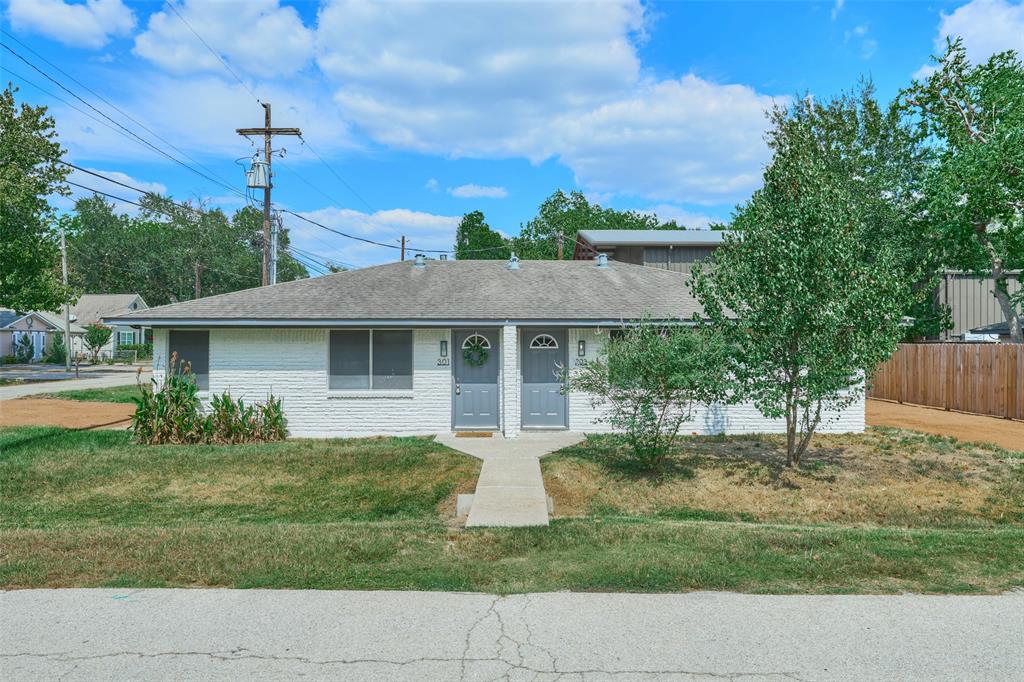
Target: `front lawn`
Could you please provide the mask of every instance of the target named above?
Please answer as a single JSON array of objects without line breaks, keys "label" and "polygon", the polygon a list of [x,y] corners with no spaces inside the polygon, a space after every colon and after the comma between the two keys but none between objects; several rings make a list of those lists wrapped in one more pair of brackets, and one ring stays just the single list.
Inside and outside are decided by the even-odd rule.
[{"label": "front lawn", "polygon": [[[51,398],[82,401],[97,402],[132,403],[134,398],[140,397],[140,388],[135,384],[121,386],[63,391],[33,396],[39,398]],[[143,390],[150,390],[148,386]]]},{"label": "front lawn", "polygon": [[[1024,480],[1015,473],[1024,461],[999,451],[975,453],[984,474],[968,469],[960,486],[987,485],[1010,496],[1005,502],[956,507],[955,514],[909,513],[907,505],[872,507],[857,503],[858,515],[842,521],[822,516],[826,503],[839,505],[845,488],[854,500],[882,499],[856,494],[859,473],[823,473],[822,468],[792,475],[770,469],[764,478],[737,472],[724,477],[736,489],[718,507],[685,487],[717,480],[718,464],[676,461],[655,479],[607,468],[597,462],[602,448],[619,446],[613,439],[598,438],[544,460],[546,483],[556,498],[556,517],[547,529],[463,529],[453,522],[455,495],[473,490],[480,463],[422,437],[319,441],[299,440],[255,446],[134,446],[125,432],[16,428],[0,431],[0,587],[199,586],[290,588],[466,590],[503,593],[547,590],[668,591],[706,589],[785,593],[997,592],[1024,586],[1024,522],[1008,514],[1001,520],[995,510],[1020,506]],[[914,460],[930,461],[946,451],[951,466],[974,447],[934,442],[901,431],[850,437],[846,447],[873,442],[881,458],[914,452]],[[815,493],[797,511],[784,512],[796,485],[812,493],[815,476],[835,475],[836,497]],[[773,439],[706,439],[708,447],[750,448]],[[586,484],[575,498],[566,497],[567,471]],[[863,509],[897,509],[881,524],[871,521]],[[921,476],[942,468],[918,463]],[[895,487],[893,497],[905,496],[908,488]]]},{"label": "front lawn", "polygon": [[614,454],[626,444],[617,436],[590,436],[586,441],[542,460],[545,487],[555,501],[555,513],[560,516],[628,516],[805,524],[862,524],[903,527],[976,527],[1024,523],[1024,452],[1010,452],[993,445],[961,442],[955,439],[884,427],[872,427],[862,434],[816,435],[801,470],[785,468],[784,436],[765,435],[685,437],[659,471],[642,472],[615,465]]}]

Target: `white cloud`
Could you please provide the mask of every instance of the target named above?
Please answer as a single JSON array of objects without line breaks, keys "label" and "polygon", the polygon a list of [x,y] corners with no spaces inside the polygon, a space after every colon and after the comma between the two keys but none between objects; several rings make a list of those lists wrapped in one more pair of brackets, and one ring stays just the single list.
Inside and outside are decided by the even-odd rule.
[{"label": "white cloud", "polygon": [[[457,216],[446,216],[400,208],[367,213],[351,209],[328,207],[313,211],[299,212],[304,216],[340,231],[387,244],[398,245],[402,235],[407,236],[407,257],[421,249],[452,249],[456,228],[461,218]],[[316,253],[323,258],[335,262],[364,266],[399,260],[400,254],[398,250],[347,239],[297,219],[286,220],[290,237],[298,247]]]},{"label": "white cloud", "polygon": [[[1014,3],[1003,0],[974,0],[947,14],[943,13],[934,44],[935,55],[941,56],[945,51],[947,37],[952,38],[961,37],[970,61],[976,64],[986,61],[992,54],[1012,49],[1024,54],[1024,3]],[[924,78],[934,71],[934,66],[926,65],[915,74],[915,78]]]},{"label": "white cloud", "polygon": [[831,11],[831,18],[833,21],[837,18],[845,3],[845,0],[835,0],[833,7]]},{"label": "white cloud", "polygon": [[705,203],[738,199],[757,186],[768,152],[762,138],[766,125],[764,110],[773,100],[744,86],[715,84],[691,74],[677,80],[653,81],[643,77],[636,48],[649,19],[638,0],[581,4],[568,2],[475,3],[452,6],[405,3],[370,4],[339,0],[321,9],[317,37],[319,66],[336,85],[335,97],[345,117],[379,144],[452,157],[500,158],[523,157],[537,163],[555,156],[571,168],[583,189],[593,192],[624,192],[659,199]]},{"label": "white cloud", "polygon": [[135,15],[119,0],[88,0],[84,3],[68,3],[61,0],[10,0],[7,14],[14,30],[36,32],[70,46],[98,49],[107,44],[112,36],[127,36],[135,26]]},{"label": "white cloud", "polygon": [[641,69],[632,37],[644,27],[644,9],[638,0],[594,3],[556,2],[435,4],[417,3],[372,3],[338,0],[321,9],[317,36],[319,65],[339,85],[335,97],[347,116],[378,141],[393,146],[453,156],[524,155],[538,162],[547,155],[547,121],[568,111],[581,111],[614,98],[636,83]]},{"label": "white cloud", "polygon": [[171,10],[155,12],[150,16],[146,30],[137,36],[133,50],[135,54],[148,60],[167,71],[179,74],[209,71],[223,72],[223,65],[192,32],[190,26],[237,71],[264,78],[292,74],[304,67],[312,55],[314,34],[303,25],[298,13],[293,7],[281,7],[277,0],[246,0],[242,2],[229,2],[213,0],[187,0],[176,8],[188,25]]},{"label": "white cloud", "polygon": [[448,189],[448,193],[455,197],[462,198],[504,198],[508,196],[508,192],[504,187],[498,186],[484,186],[473,184],[467,184]]},{"label": "white cloud", "polygon": [[[119,171],[91,168],[86,168],[88,170],[115,181],[111,182],[95,175],[74,168],[67,179],[72,182],[115,196],[138,202],[142,195],[117,183],[123,183],[147,192],[162,194],[167,194],[167,188],[163,183],[141,180]],[[92,196],[93,192],[70,185],[71,197],[51,196],[51,202],[57,209],[70,210],[77,199]],[[107,197],[107,201],[113,203],[117,212],[133,215],[138,214],[139,208],[131,203],[124,202]]]},{"label": "white cloud", "polygon": [[[263,125],[262,110],[242,86],[211,76],[190,77],[151,76],[133,78],[125,89],[132,97],[126,101],[114,101],[119,107],[192,156],[202,158],[234,159],[251,153],[254,147],[234,132],[237,127]],[[262,84],[261,90],[269,101],[277,103],[273,110],[275,125],[300,127],[320,154],[324,155],[353,145],[346,127],[329,99],[318,99],[315,88],[303,86],[303,82],[292,82],[286,85]],[[80,112],[54,104],[54,111],[61,142],[75,155],[92,159],[143,160],[171,163],[164,157]],[[303,149],[299,140],[292,138],[276,138],[275,148],[282,145],[287,148],[289,162],[315,161],[315,157]],[[181,155],[140,129],[139,134],[174,156]]]},{"label": "white cloud", "polygon": [[718,85],[691,74],[682,78],[646,84],[631,97],[603,106],[581,116],[563,118],[557,123],[555,135],[559,158],[575,172],[577,183],[594,191],[624,193],[653,198],[704,204],[736,201],[744,198],[761,183],[761,171],[771,156],[763,138],[767,125],[764,113],[777,101],[744,85]]},{"label": "white cloud", "polygon": [[844,42],[848,43],[852,40],[859,40],[860,54],[862,59],[869,59],[877,52],[878,46],[878,41],[868,35],[869,31],[867,24],[856,25],[853,29],[844,32]]},{"label": "white cloud", "polygon": [[434,178],[431,178],[425,183],[424,188],[432,192],[436,192],[439,191],[439,184],[438,180]]},{"label": "white cloud", "polygon": [[665,222],[673,220],[681,227],[689,229],[706,229],[711,222],[724,222],[702,213],[692,212],[680,207],[668,204],[659,204],[640,211],[642,213],[656,216],[660,221]]}]

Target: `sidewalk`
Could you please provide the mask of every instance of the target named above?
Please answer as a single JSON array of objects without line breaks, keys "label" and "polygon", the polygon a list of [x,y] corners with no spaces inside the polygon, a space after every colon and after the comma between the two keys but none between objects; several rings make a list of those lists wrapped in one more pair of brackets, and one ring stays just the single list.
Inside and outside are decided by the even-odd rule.
[{"label": "sidewalk", "polygon": [[537,682],[609,680],[1016,680],[1024,666],[1024,592],[995,596],[778,596],[723,593],[653,594],[551,593],[506,596],[459,593],[180,589],[65,589],[0,592],[4,635],[0,640],[0,676],[12,680],[291,680],[504,680]]},{"label": "sidewalk", "polygon": [[498,432],[489,438],[461,438],[451,433],[439,434],[435,440],[451,448],[484,460],[467,519],[466,527],[483,526],[548,526],[548,506],[539,461],[540,457],[578,442],[585,438],[582,433],[566,431],[546,432],[523,433],[517,438],[507,439]]},{"label": "sidewalk", "polygon": [[[0,386],[0,400],[9,400],[31,395],[35,395],[75,390],[132,385],[136,383],[138,366],[128,366],[114,369],[109,367],[91,369],[80,373],[81,378],[68,378],[7,386]],[[152,375],[147,365],[143,370],[141,381],[147,383]],[[5,378],[17,378],[6,373],[0,373]],[[64,375],[62,369],[59,374]]]}]

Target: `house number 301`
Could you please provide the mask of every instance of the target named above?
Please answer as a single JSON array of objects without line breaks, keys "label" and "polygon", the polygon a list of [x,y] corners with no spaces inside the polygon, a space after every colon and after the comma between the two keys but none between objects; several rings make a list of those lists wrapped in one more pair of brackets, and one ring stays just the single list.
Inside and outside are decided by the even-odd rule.
[{"label": "house number 301", "polygon": [[437,362],[437,366],[449,366],[450,362],[450,359],[446,357],[441,357],[443,358],[438,358]]}]

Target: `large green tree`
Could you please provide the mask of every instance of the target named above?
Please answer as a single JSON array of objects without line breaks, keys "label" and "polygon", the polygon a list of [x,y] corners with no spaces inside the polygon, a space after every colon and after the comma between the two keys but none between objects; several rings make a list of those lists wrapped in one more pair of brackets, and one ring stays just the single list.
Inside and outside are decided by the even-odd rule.
[{"label": "large green tree", "polygon": [[1009,326],[1012,340],[1020,344],[1024,288],[1013,295],[1008,284],[1012,271],[1024,268],[1024,65],[1013,51],[993,55],[985,64],[971,65],[960,39],[949,43],[934,72],[923,81],[917,81],[901,95],[902,103],[916,118],[922,140],[932,149],[931,165],[924,186],[927,216],[946,246],[946,265],[993,279],[993,294]]},{"label": "large green tree", "polygon": [[503,260],[508,258],[510,254],[510,247],[507,239],[488,225],[484,215],[481,211],[474,211],[464,215],[457,228],[455,246],[455,257],[460,260],[471,259],[486,259]]},{"label": "large green tree", "polygon": [[540,205],[537,215],[521,228],[520,235],[512,240],[513,250],[521,257],[527,259],[556,259],[560,239],[562,243],[564,259],[572,259],[577,233],[584,229],[679,229],[675,222],[661,223],[655,215],[631,211],[620,211],[591,203],[582,192],[573,191],[568,194],[558,189]]},{"label": "large green tree", "polygon": [[847,172],[835,146],[828,144],[805,111],[806,103],[790,109],[777,109],[771,114],[772,126],[768,139],[775,156],[764,174],[764,186],[738,211],[733,224],[737,229],[716,252],[714,269],[696,268],[693,287],[709,321],[737,351],[732,363],[733,397],[751,400],[766,417],[785,419],[787,438],[787,464],[797,467],[825,413],[847,406],[864,394],[861,380],[893,352],[902,334],[901,319],[914,299],[913,285],[902,270],[902,254],[896,245],[864,238],[871,233],[874,207]]},{"label": "large green tree", "polygon": [[[72,283],[80,290],[92,293],[139,292],[151,306],[227,292],[258,286],[260,282],[262,243],[262,213],[250,207],[239,209],[230,219],[222,210],[177,203],[166,197],[148,195],[139,201],[144,207],[137,216],[120,215],[109,202],[98,196],[80,199],[68,223]],[[288,254],[289,237],[286,229],[279,236],[278,282],[309,276],[304,267]]]},{"label": "large green tree", "polygon": [[67,195],[69,191],[64,182],[69,170],[59,163],[63,153],[54,128],[54,120],[47,113],[46,106],[35,107],[14,101],[17,89],[9,84],[0,95],[0,305],[22,310],[56,310],[64,303],[67,295],[61,284],[59,246],[54,232],[55,216],[47,198],[54,195]]}]

